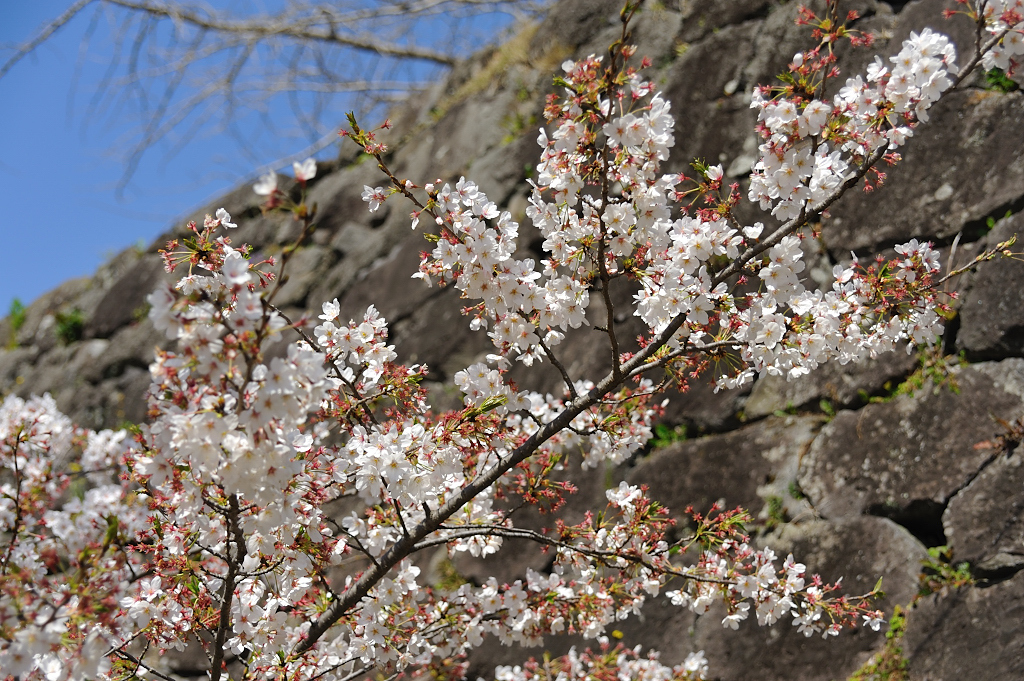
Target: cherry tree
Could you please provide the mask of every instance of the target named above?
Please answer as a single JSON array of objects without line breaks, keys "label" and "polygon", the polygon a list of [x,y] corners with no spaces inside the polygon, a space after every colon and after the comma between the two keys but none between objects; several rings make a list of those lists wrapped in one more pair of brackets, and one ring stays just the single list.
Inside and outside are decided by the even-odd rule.
[{"label": "cherry tree", "polygon": [[[740,509],[693,513],[690,527],[674,532],[669,513],[640,488],[623,482],[606,490],[607,504],[573,525],[555,518],[544,532],[515,523],[524,506],[557,512],[573,489],[564,471],[624,461],[648,441],[668,390],[709,371],[717,390],[743,386],[759,373],[799,377],[825,361],[852,362],[893,350],[902,341],[933,343],[950,308],[938,288],[966,268],[943,273],[933,246],[912,240],[888,260],[837,265],[828,291],[804,286],[801,238],[849,190],[877,185],[934,104],[981,64],[1015,65],[1024,31],[1021,0],[962,3],[979,30],[978,49],[958,68],[952,42],[930,29],[910,36],[896,56],[876,59],[864,73],[840,80],[834,48],[841,41],[870,46],[831,2],[823,16],[800,11],[815,44],[794,58],[780,85],[754,90],[761,144],[746,197],[723,181],[723,168],[695,161],[691,175],[661,173],[675,139],[671,106],[630,62],[629,25],[640,3],[625,4],[621,35],[605,55],[565,62],[547,104],[527,216],[543,235],[543,260],[517,257],[518,224],[468,179],[419,184],[391,172],[379,134],[351,118],[345,134],[376,160],[387,182],[362,193],[372,212],[388,201],[405,201],[430,244],[415,278],[460,290],[471,328],[490,337],[494,352],[454,376],[465,406],[435,414],[421,385],[426,367],[403,365],[388,340],[388,324],[372,305],[358,319],[342,319],[337,299],[304,318],[290,319],[273,304],[294,249],[263,261],[227,237],[235,224],[223,208],[163,250],[167,270],[185,272],[176,286],[152,293],[150,319],[178,348],[155,355],[147,423],[130,433],[77,429],[48,398],[7,398],[0,409],[0,524],[0,667],[8,679],[169,678],[161,653],[189,648],[212,678],[339,679],[410,676],[463,677],[469,653],[490,636],[510,645],[539,646],[547,635],[577,634],[595,644],[555,660],[495,670],[500,681],[611,675],[651,679],[701,679],[709,670],[701,652],[670,668],[653,654],[610,645],[605,630],[659,594],[698,614],[724,603],[724,629],[751,617],[765,627],[787,620],[808,636],[832,637],[846,627],[882,624],[871,594],[841,595],[794,558],[752,545],[743,528],[750,517]],[[491,579],[450,588],[427,585],[420,567],[428,549],[486,557],[512,538],[532,541],[552,553],[552,569],[507,583]],[[558,357],[568,331],[592,323],[605,335],[611,369],[604,377],[572,376]],[[304,200],[316,164],[294,164],[302,196],[294,201],[268,174],[254,188],[268,210],[288,211],[302,225],[299,246],[313,231],[317,211]],[[634,314],[647,328],[636,348],[615,335],[612,286],[632,286]],[[516,361],[533,371],[557,371],[565,383],[559,395],[521,390],[507,375]],[[735,211],[744,200],[759,204],[772,218],[745,225]],[[270,341],[294,337],[283,356],[264,358]],[[979,255],[970,266],[1008,251],[1009,241]]]}]

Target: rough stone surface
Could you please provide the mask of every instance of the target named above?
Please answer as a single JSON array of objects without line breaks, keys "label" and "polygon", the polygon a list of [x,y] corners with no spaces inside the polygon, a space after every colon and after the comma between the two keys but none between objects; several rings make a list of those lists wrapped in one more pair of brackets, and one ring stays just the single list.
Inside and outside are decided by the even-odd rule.
[{"label": "rough stone surface", "polygon": [[1008,454],[997,450],[992,461],[958,494],[952,499],[943,515],[943,525],[956,562],[969,561],[977,572],[989,577],[998,577],[1024,568],[1024,453],[1018,448]]},{"label": "rough stone surface", "polygon": [[1020,210],[1024,192],[1024,161],[1015,145],[1006,145],[1004,141],[1018,137],[1024,129],[1024,94],[973,90],[954,93],[935,106],[930,125],[922,128],[914,143],[907,146],[904,156],[907,162],[894,170],[885,186],[868,197],[850,195],[839,201],[834,211],[837,217],[826,226],[824,237],[830,251],[842,257],[852,249],[864,253],[914,238],[951,240],[959,232],[977,232],[989,216],[1002,216],[1008,209]]},{"label": "rough stone surface", "polygon": [[934,594],[918,604],[908,617],[907,633],[904,639],[904,652],[909,662],[909,673],[911,681],[952,681],[962,679],[1024,679],[1024,573],[1019,573],[1011,579],[985,588],[969,588],[947,593]]},{"label": "rough stone surface", "polygon": [[811,444],[821,420],[815,417],[772,417],[762,422],[725,433],[674,443],[655,452],[640,461],[629,473],[628,480],[633,484],[647,484],[651,497],[667,506],[678,520],[685,520],[684,508],[692,504],[695,510],[704,513],[715,502],[722,501],[725,508],[745,507],[756,515],[771,495],[794,507],[788,510],[792,516],[800,512],[790,490],[791,483],[795,482],[800,458]]},{"label": "rough stone surface", "polygon": [[[994,419],[1014,420],[1024,409],[1024,266],[1016,260],[996,260],[962,279],[959,320],[950,325],[945,347],[964,350],[970,365],[954,372],[959,393],[926,385],[915,395],[865,405],[864,396],[882,396],[917,367],[917,355],[891,354],[865,365],[827,366],[794,383],[761,376],[748,391],[713,392],[705,379],[672,398],[664,417],[670,425],[685,424],[691,439],[648,452],[617,468],[572,475],[579,488],[562,513],[571,522],[606,506],[605,489],[623,479],[646,484],[680,519],[688,503],[700,510],[719,500],[752,510],[754,540],[794,554],[828,579],[844,576],[849,593],[868,591],[882,575],[891,605],[911,602],[927,545],[951,543],[955,560],[968,560],[982,585],[923,599],[911,613],[905,646],[913,680],[1007,679],[1024,677],[1022,615],[1024,544],[1021,452],[1003,453],[974,447],[1001,431]],[[470,176],[522,225],[518,257],[542,257],[538,232],[525,218],[528,177],[539,151],[535,141],[552,75],[566,57],[602,54],[618,35],[621,0],[562,0],[537,26],[527,26],[507,43],[459,64],[428,93],[393,113],[391,167],[417,183]],[[806,240],[808,285],[831,286],[831,265],[914,237],[937,239],[945,249],[959,232],[962,260],[1024,229],[1024,146],[1024,94],[986,91],[975,78],[936,107],[901,152],[904,158],[874,194],[851,193],[832,209],[819,240]],[[428,386],[435,407],[455,407],[461,402],[450,378],[491,349],[486,333],[469,331],[458,292],[409,281],[428,242],[409,228],[409,208],[394,200],[372,215],[360,197],[363,186],[384,184],[375,165],[348,148],[334,161],[322,163],[308,199],[318,205],[318,229],[296,254],[276,302],[292,315],[338,297],[344,318],[359,318],[371,303],[384,314],[401,361],[429,365]],[[100,427],[144,421],[152,350],[171,344],[142,317],[148,292],[167,281],[156,250],[186,231],[179,223],[146,249],[128,249],[87,278],[67,282],[31,304],[19,330],[6,318],[0,325],[0,394],[52,392],[60,408],[83,426]],[[649,3],[633,29],[640,53],[652,57],[650,76],[673,105],[677,144],[666,171],[688,171],[693,156],[721,164],[742,193],[757,146],[749,92],[784,69],[794,53],[807,47],[806,30],[793,24],[797,4],[778,0],[687,0],[677,3]],[[804,638],[788,625],[761,631],[748,622],[739,632],[721,631],[721,612],[698,619],[656,598],[640,617],[621,623],[625,643],[661,649],[667,662],[679,662],[690,650],[706,650],[714,679],[844,679],[881,647],[883,636],[862,630],[831,641]],[[947,0],[850,1],[863,14],[856,27],[878,36],[873,50],[838,50],[847,76],[860,72],[876,53],[893,54],[907,35],[928,25],[951,33],[964,63],[974,38],[966,19],[938,20]],[[194,213],[193,220],[224,206],[240,224],[231,241],[251,244],[258,257],[278,255],[297,237],[297,224],[281,214],[260,214],[258,199],[247,184]],[[609,368],[609,350],[594,326],[608,324],[600,305],[592,307],[588,326],[570,332],[557,352],[572,377],[598,377]],[[459,558],[456,566],[467,578],[512,580],[550,560],[533,547],[511,543],[505,551],[484,561]],[[625,350],[634,349],[641,323],[627,311],[634,290],[622,279],[610,289],[617,309],[611,322]],[[503,648],[491,641],[473,661],[472,678],[540,652]],[[563,390],[559,372],[515,369],[511,374],[523,386],[554,393]],[[84,321],[81,338],[65,345],[56,337],[57,316],[78,310]],[[583,641],[565,638],[545,642],[555,654]],[[818,404],[824,398],[839,412],[828,424]],[[539,528],[547,518],[525,515],[518,523]],[[423,557],[422,568],[436,569],[440,553]],[[268,358],[285,352],[284,338],[267,349]],[[745,210],[743,220],[766,219],[755,209]],[[282,189],[297,195],[294,183],[282,178]]]},{"label": "rough stone surface", "polygon": [[843,366],[836,363],[823,364],[809,374],[790,381],[784,377],[766,375],[758,378],[742,407],[747,418],[757,418],[788,409],[808,407],[818,409],[820,400],[827,400],[831,408],[838,409],[857,405],[887,384],[898,383],[916,368],[918,362],[916,356],[906,353],[902,348],[862,363]]},{"label": "rough stone surface", "polygon": [[158,254],[152,253],[141,257],[133,264],[107,288],[85,325],[84,332],[85,337],[108,338],[118,330],[145,316],[147,302],[146,298],[157,286],[161,281],[168,280],[163,270],[161,258]]},{"label": "rough stone surface", "polygon": [[883,515],[912,525],[942,545],[939,517],[948,500],[970,481],[990,454],[973,446],[993,436],[998,429],[991,416],[1018,413],[1024,405],[1014,385],[997,385],[989,373],[1019,377],[1024,368],[1022,360],[1008,359],[993,367],[965,367],[952,374],[959,393],[948,386],[925,385],[916,396],[900,396],[889,402],[871,404],[858,411],[842,411],[828,424],[812,446],[801,470],[800,486],[825,518],[847,518],[867,513]]},{"label": "rough stone surface", "polygon": [[[1005,143],[1024,136],[1024,94],[1020,90],[1008,94],[979,88],[980,79],[976,78],[960,92],[951,94],[930,111],[930,122],[916,131],[912,142],[901,148],[902,162],[888,173],[885,185],[871,194],[850,193],[832,210],[834,218],[826,223],[823,236],[830,253],[837,259],[847,258],[850,249],[864,255],[913,238],[950,241],[960,231],[967,242],[978,239],[989,215],[1000,219],[1009,208],[1016,212],[1024,206],[1024,158],[1018,145]],[[973,52],[974,36],[971,23],[962,17],[936,24],[934,17],[950,5],[943,0],[919,0],[897,3],[900,12],[887,18],[885,2],[863,10],[872,31],[890,36],[888,44],[897,45],[911,33],[929,25],[950,36],[957,48],[957,64],[964,64]],[[874,50],[859,50],[850,55],[852,63],[873,58]]]},{"label": "rough stone surface", "polygon": [[[980,265],[976,274],[970,278],[959,307],[960,327],[957,336],[957,346],[965,351],[970,360],[980,360],[1024,355],[1024,262],[1014,259],[999,259]],[[1024,213],[1018,213],[998,221],[983,242],[983,248],[992,248],[1016,235],[1024,235]],[[1019,250],[1019,246],[1014,245],[1013,250]]]}]

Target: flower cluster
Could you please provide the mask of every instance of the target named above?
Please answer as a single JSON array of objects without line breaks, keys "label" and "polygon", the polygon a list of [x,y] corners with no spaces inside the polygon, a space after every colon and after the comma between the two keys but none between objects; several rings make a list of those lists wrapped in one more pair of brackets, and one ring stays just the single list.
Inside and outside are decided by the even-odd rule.
[{"label": "flower cluster", "polygon": [[[995,42],[991,49],[983,55],[982,63],[986,69],[999,68],[1012,75],[1020,64],[1020,58],[1024,53],[1024,0],[991,0],[979,4],[984,15],[984,26],[988,34]],[[972,14],[977,11],[972,9]]]},{"label": "flower cluster", "polygon": [[539,681],[553,677],[560,679],[594,679],[611,677],[634,679],[638,681],[700,681],[707,678],[708,664],[702,652],[689,654],[682,664],[671,667],[662,664],[657,653],[652,651],[642,658],[640,646],[630,649],[620,645],[612,648],[605,636],[601,641],[599,651],[587,650],[579,654],[574,646],[566,656],[542,662],[531,660],[522,666],[499,666],[496,670],[495,677],[497,681]]},{"label": "flower cluster", "polygon": [[0,468],[6,472],[0,487],[0,535],[7,539],[0,552],[0,633],[4,642],[0,649],[0,667],[4,674],[27,678],[35,669],[50,678],[90,678],[104,673],[110,666],[105,654],[121,629],[116,603],[133,590],[132,578],[143,570],[141,562],[125,551],[125,545],[147,526],[146,507],[116,476],[127,444],[124,432],[75,429],[49,396],[27,400],[9,395],[0,406]]},{"label": "flower cluster", "polygon": [[[657,93],[640,106],[653,87],[630,71],[615,102],[599,84],[603,60],[595,56],[563,65],[566,97],[549,105],[545,114],[558,125],[549,136],[543,129],[538,140],[543,149],[527,214],[544,237],[542,271],[532,259],[515,258],[518,225],[464,178],[439,190],[428,184],[426,207],[439,229],[434,250],[421,264],[420,277],[453,280],[466,299],[483,301],[468,308],[474,314],[472,328],[487,328],[499,353],[491,357],[501,370],[512,355],[528,364],[551,359],[566,330],[586,324],[595,282],[605,291],[612,279],[626,274],[641,283],[635,312],[656,336],[672,325],[681,327],[670,345],[731,341],[745,366],[722,372],[716,379],[722,388],[743,385],[757,372],[801,376],[832,356],[842,363],[892,349],[902,338],[922,342],[942,334],[941,317],[929,310],[935,303],[930,277],[938,268],[932,257],[921,260],[899,280],[901,305],[893,307],[892,278],[868,278],[857,268],[839,267],[832,292],[806,291],[799,276],[805,268],[800,238],[794,233],[778,233],[765,258],[751,259],[765,228],[760,222],[739,229],[730,218],[729,203],[673,219],[673,206],[688,193],[677,190],[684,176],[658,173],[674,142],[671,108]],[[852,77],[829,105],[808,95],[834,70],[830,56],[797,55],[791,68],[804,94],[791,87],[774,97],[768,88],[756,90],[753,105],[760,108],[760,129],[766,140],[752,176],[750,198],[783,220],[793,221],[840,192],[853,164],[870,171],[869,156],[901,145],[951,81],[947,75],[955,54],[946,37],[927,30],[906,40],[890,71],[877,58],[865,80]],[[738,260],[742,252],[747,269],[762,282],[760,291],[737,297],[715,263]],[[703,167],[702,192],[721,188],[721,167]],[[364,198],[374,208],[390,196],[388,190],[366,188]],[[606,139],[610,160],[600,164],[591,151],[596,139]],[[397,181],[392,193],[407,192],[412,183]],[[600,194],[582,191],[588,182],[602,186]],[[605,319],[612,318],[610,298],[604,298]]]},{"label": "flower cluster", "polygon": [[771,88],[756,88],[751,106],[758,109],[761,133],[765,140],[760,147],[761,157],[755,164],[748,196],[783,221],[798,217],[810,206],[820,204],[844,181],[851,162],[860,161],[880,149],[888,151],[903,145],[915,123],[928,121],[927,110],[951,84],[949,72],[954,66],[955,50],[948,38],[925,28],[920,34],[912,33],[898,54],[890,58],[891,70],[879,56],[868,69],[866,76],[849,78],[830,103],[807,96],[807,91],[821,88],[832,68],[831,54],[821,55],[820,48],[809,54],[798,54],[789,68],[798,87],[782,88],[778,94]]}]

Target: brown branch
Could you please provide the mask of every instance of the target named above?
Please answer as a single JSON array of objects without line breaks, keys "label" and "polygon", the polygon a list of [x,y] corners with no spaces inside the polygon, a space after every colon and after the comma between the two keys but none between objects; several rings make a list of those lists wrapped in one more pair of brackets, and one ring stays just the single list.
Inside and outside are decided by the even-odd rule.
[{"label": "brown branch", "polygon": [[979,7],[979,14],[977,22],[976,33],[975,52],[971,59],[960,71],[954,79],[949,91],[959,86],[975,69],[981,61],[984,55],[998,44],[1012,29],[1012,27],[1008,27],[995,35],[985,44],[982,40],[985,22],[983,14],[985,1]]},{"label": "brown branch", "polygon": [[[238,521],[240,513],[237,495],[233,494],[229,499],[230,510],[226,516],[229,533],[227,551],[228,559],[228,572],[224,579],[222,591],[219,618],[211,664],[211,681],[219,681],[221,677],[224,652],[224,645],[230,628],[230,614],[236,577],[240,566],[245,556],[244,545],[244,538]],[[235,555],[232,560],[230,548],[232,541],[235,545]]]},{"label": "brown branch", "polygon": [[969,263],[959,268],[950,271],[944,276],[932,284],[932,288],[935,288],[949,280],[972,270],[982,263],[992,260],[998,256],[1009,257],[1019,259],[1020,254],[1011,253],[1008,249],[1016,243],[1017,235],[1015,234],[1009,239],[1000,243],[993,247],[984,251],[978,255]]},{"label": "brown branch", "polygon": [[[511,538],[527,539],[548,546],[565,549],[600,561],[603,566],[617,568],[611,561],[619,559],[666,574],[698,582],[726,585],[734,585],[735,581],[693,575],[686,572],[655,565],[640,555],[624,555],[615,551],[591,549],[559,541],[538,532],[522,528],[510,528],[497,525],[483,525],[475,527],[455,530],[444,538],[431,540],[422,544],[421,549],[436,545],[446,543],[452,539],[480,536],[497,536]],[[454,530],[451,526],[440,529]]]},{"label": "brown branch", "polygon": [[178,681],[174,678],[166,675],[145,663],[140,659],[122,650],[114,650],[112,653],[136,665],[136,672],[140,667],[156,677],[165,681]]},{"label": "brown branch", "polygon": [[386,42],[366,35],[358,36],[339,35],[330,27],[323,29],[310,28],[293,22],[287,14],[247,21],[231,21],[203,15],[191,9],[169,4],[131,0],[101,0],[104,2],[130,10],[166,18],[201,29],[230,34],[250,36],[258,40],[278,36],[300,41],[323,42],[387,56],[425,60],[448,66],[454,65],[458,60],[455,56],[434,50]]},{"label": "brown branch", "polygon": [[[13,499],[16,511],[14,521],[11,527],[11,539],[6,549],[2,564],[0,564],[0,576],[6,576],[8,565],[18,538],[22,519],[23,505],[21,497],[22,485],[22,476],[18,468],[18,449],[21,442],[21,432],[15,439],[11,457],[16,484],[15,493]],[[4,496],[11,498],[8,494]]]},{"label": "brown branch", "polygon": [[699,346],[689,344],[670,352],[665,355],[643,365],[635,369],[628,374],[627,378],[632,378],[640,375],[652,369],[667,365],[670,361],[687,354],[714,352],[720,349],[741,347],[743,342],[735,340],[723,340]]},{"label": "brown branch", "polygon": [[411,529],[410,533],[391,546],[379,560],[377,565],[367,571],[311,625],[306,637],[293,649],[293,655],[300,655],[310,649],[332,625],[359,603],[369,592],[373,586],[404,558],[411,554],[417,544],[435,531],[445,521],[482,492],[491,486],[507,471],[533,454],[540,445],[569,425],[577,415],[594,404],[621,381],[609,376],[588,393],[572,401],[563,412],[540,428],[509,456],[490,469],[485,471],[442,504],[435,512]]},{"label": "brown branch", "polygon": [[553,365],[560,373],[571,397],[574,400],[578,398],[578,394],[574,385],[567,371],[562,363],[557,358],[544,341],[541,333],[538,333],[539,345],[544,351],[546,355]]},{"label": "brown branch", "polygon": [[0,78],[4,77],[19,61],[37,48],[90,4],[94,0],[78,0],[63,13],[47,25],[33,38],[20,46],[12,57],[7,60],[0,69]]}]

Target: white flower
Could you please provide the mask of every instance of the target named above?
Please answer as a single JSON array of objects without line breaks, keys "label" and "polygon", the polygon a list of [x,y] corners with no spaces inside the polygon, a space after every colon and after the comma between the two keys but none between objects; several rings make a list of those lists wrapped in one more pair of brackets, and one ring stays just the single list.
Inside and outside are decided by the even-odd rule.
[{"label": "white flower", "polygon": [[364,185],[364,190],[362,194],[362,199],[369,203],[369,212],[376,212],[379,208],[381,204],[385,201],[386,197],[385,191],[383,187],[372,188]]},{"label": "white flower", "polygon": [[315,159],[311,158],[307,158],[306,160],[300,163],[298,162],[293,162],[293,169],[296,180],[302,181],[304,182],[312,179],[316,176],[317,168]]},{"label": "white flower", "polygon": [[246,283],[250,280],[249,269],[249,263],[236,251],[229,254],[224,260],[221,271],[227,281],[231,285],[241,285]]},{"label": "white flower", "polygon": [[255,193],[262,196],[268,196],[274,193],[277,189],[277,176],[275,172],[271,171],[261,177],[253,187]]},{"label": "white flower", "polygon": [[746,237],[750,239],[757,239],[763,231],[764,227],[762,223],[758,222],[753,224],[755,225],[744,227],[743,232]]},{"label": "white flower", "polygon": [[231,217],[229,213],[223,208],[219,208],[216,212],[216,217],[222,226],[233,229],[237,227],[237,224],[231,222]]},{"label": "white flower", "polygon": [[337,318],[340,312],[340,305],[338,299],[336,298],[331,302],[326,302],[322,304],[323,313],[318,317],[321,319],[327,321],[332,321]]},{"label": "white flower", "polygon": [[871,613],[863,615],[864,625],[869,627],[874,631],[879,631],[883,621],[883,615],[879,610]]}]

